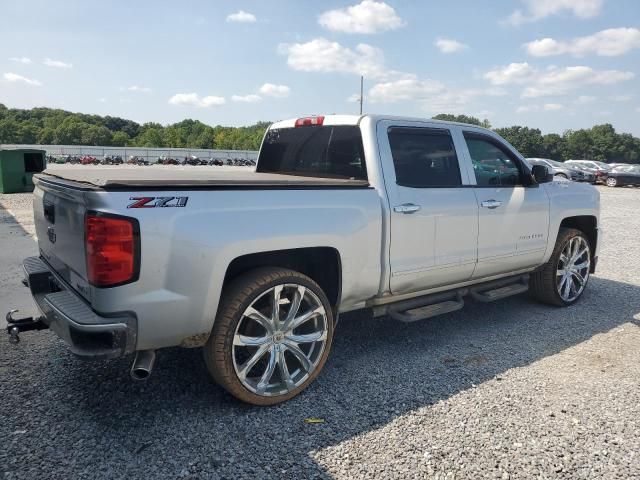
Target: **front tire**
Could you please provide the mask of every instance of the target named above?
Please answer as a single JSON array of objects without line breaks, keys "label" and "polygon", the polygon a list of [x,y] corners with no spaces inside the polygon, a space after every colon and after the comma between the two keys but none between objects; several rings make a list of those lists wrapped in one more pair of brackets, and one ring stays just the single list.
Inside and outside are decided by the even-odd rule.
[{"label": "front tire", "polygon": [[588,239],[581,230],[566,228],[561,228],[557,238],[554,250],[549,260],[542,269],[531,275],[530,284],[530,292],[535,299],[543,303],[562,307],[571,305],[578,301],[585,289],[589,278],[591,263],[591,247]]},{"label": "front tire", "polygon": [[225,289],[211,335],[204,349],[205,362],[210,373],[217,383],[238,399],[254,405],[273,405],[290,399],[302,392],[318,375],[326,362],[331,346],[334,324],[331,306],[325,294],[319,285],[307,276],[291,270],[279,268],[260,268],[240,276]]}]

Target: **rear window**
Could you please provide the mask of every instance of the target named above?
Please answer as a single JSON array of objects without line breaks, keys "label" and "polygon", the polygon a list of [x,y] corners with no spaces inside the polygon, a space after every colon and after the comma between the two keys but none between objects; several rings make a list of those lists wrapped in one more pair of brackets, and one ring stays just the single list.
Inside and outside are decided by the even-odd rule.
[{"label": "rear window", "polygon": [[271,129],[267,132],[259,155],[257,171],[265,173],[274,173],[296,175],[367,180],[367,175],[361,134],[358,126],[309,126],[294,128]]}]

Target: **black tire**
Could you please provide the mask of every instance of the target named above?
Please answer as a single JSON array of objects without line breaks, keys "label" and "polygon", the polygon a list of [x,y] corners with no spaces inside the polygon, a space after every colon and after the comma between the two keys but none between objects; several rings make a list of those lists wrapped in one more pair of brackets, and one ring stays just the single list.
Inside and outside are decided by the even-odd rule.
[{"label": "black tire", "polygon": [[555,175],[555,177],[559,177],[562,178],[566,180],[568,180],[568,179],[567,175],[566,175],[562,173],[559,173]]},{"label": "black tire", "polygon": [[[246,403],[262,406],[274,405],[288,400],[296,396],[315,380],[326,362],[332,342],[334,323],[331,305],[321,287],[309,277],[301,273],[283,268],[266,267],[256,269],[238,277],[223,291],[220,305],[209,340],[203,349],[205,363],[214,380],[232,395]],[[310,289],[320,300],[327,316],[327,337],[324,350],[315,369],[303,383],[296,388],[283,395],[268,396],[258,395],[247,388],[237,376],[233,361],[233,342],[235,333],[243,314],[256,298],[273,287],[282,284],[298,284]]]},{"label": "black tire", "polygon": [[614,187],[619,186],[619,184],[618,180],[614,177],[608,177],[605,181],[606,186],[610,187]]},{"label": "black tire", "polygon": [[560,307],[564,307],[569,306],[575,303],[582,297],[588,281],[588,276],[585,285],[579,296],[571,301],[565,301],[560,295],[556,286],[557,272],[560,256],[562,251],[570,240],[578,236],[582,237],[586,242],[589,247],[589,258],[592,258],[593,250],[586,235],[580,230],[569,228],[561,228],[559,232],[553,252],[549,260],[541,269],[531,275],[529,284],[531,296],[538,301],[547,304]]}]

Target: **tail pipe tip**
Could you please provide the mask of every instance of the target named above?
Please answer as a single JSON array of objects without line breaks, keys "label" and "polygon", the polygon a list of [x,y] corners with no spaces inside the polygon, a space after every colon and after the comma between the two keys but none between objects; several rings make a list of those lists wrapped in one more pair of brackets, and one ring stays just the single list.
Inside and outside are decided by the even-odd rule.
[{"label": "tail pipe tip", "polygon": [[138,381],[143,381],[148,379],[154,367],[156,356],[155,350],[142,350],[137,352],[130,371],[131,378]]}]

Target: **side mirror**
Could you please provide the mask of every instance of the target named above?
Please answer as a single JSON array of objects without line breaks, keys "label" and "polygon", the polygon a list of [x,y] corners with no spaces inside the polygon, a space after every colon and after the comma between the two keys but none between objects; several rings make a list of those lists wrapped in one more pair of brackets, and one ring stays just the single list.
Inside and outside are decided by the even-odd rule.
[{"label": "side mirror", "polygon": [[553,175],[549,171],[548,167],[544,165],[533,165],[531,172],[534,179],[537,184],[546,183],[553,181]]}]

